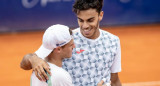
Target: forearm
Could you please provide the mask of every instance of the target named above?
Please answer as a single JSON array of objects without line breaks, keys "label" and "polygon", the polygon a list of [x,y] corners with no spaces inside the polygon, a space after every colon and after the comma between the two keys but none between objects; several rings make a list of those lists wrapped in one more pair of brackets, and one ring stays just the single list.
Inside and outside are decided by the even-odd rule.
[{"label": "forearm", "polygon": [[33,68],[32,67],[30,60],[35,57],[33,56],[36,55],[31,53],[26,55],[25,55],[22,60],[20,64],[20,67],[25,70],[29,70]]},{"label": "forearm", "polygon": [[111,73],[111,86],[122,86],[119,78],[118,73]]},{"label": "forearm", "polygon": [[111,82],[111,86],[122,86],[120,80],[118,79],[117,81],[113,82]]}]

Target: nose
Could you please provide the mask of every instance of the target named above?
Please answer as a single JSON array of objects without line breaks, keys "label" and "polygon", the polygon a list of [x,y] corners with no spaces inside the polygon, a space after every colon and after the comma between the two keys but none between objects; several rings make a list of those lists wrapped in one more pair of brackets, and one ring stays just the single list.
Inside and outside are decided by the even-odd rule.
[{"label": "nose", "polygon": [[73,50],[75,48],[75,44],[73,44]]},{"label": "nose", "polygon": [[84,22],[82,26],[83,29],[85,29],[89,28],[89,24],[86,22]]}]

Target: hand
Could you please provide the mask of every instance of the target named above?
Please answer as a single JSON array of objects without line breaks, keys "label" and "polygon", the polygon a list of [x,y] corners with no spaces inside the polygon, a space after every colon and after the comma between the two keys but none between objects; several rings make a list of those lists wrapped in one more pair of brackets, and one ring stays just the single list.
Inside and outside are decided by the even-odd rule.
[{"label": "hand", "polygon": [[34,71],[36,76],[37,76],[38,79],[42,81],[43,80],[44,81],[48,80],[48,77],[45,71],[44,72],[44,68],[48,73],[50,76],[51,74],[50,70],[49,72],[50,68],[48,64],[47,63],[47,62],[40,58],[35,54],[32,56],[33,57],[29,59],[30,62],[32,66],[33,71]]},{"label": "hand", "polygon": [[104,81],[102,80],[96,85],[99,86],[106,86],[108,85],[103,85]]}]

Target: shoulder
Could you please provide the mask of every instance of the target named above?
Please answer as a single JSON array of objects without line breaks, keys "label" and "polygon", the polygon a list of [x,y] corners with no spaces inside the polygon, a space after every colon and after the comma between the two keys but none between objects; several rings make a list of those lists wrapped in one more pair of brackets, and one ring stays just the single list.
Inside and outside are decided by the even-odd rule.
[{"label": "shoulder", "polygon": [[68,82],[68,80],[71,80],[71,76],[70,75],[67,71],[60,67],[54,66],[52,66],[51,69],[52,76],[51,76],[53,81],[57,81],[55,82],[60,81],[62,81],[60,82],[64,81]]},{"label": "shoulder", "polygon": [[56,77],[60,77],[66,73],[66,71],[60,67],[57,66],[53,64],[50,64],[51,69],[51,73],[54,74],[52,76]]},{"label": "shoulder", "polygon": [[107,31],[100,29],[101,32],[103,37],[107,37],[111,40],[115,41],[119,41],[119,37]]},{"label": "shoulder", "polygon": [[52,70],[56,72],[53,73],[52,71],[51,74],[52,72],[51,81],[53,85],[54,86],[73,86],[71,76],[70,77],[69,73],[64,70],[59,69],[57,70]]},{"label": "shoulder", "polygon": [[73,34],[74,35],[78,33],[79,33],[80,28],[77,28],[72,30]]}]

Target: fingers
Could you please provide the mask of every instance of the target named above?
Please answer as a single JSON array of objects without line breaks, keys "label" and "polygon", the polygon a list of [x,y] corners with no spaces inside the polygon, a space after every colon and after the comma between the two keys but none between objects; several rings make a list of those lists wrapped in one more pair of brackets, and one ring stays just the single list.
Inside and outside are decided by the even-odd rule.
[{"label": "fingers", "polygon": [[[50,70],[49,72],[50,69],[50,68],[45,66],[43,69],[43,66],[39,66],[34,69],[35,73],[35,74],[39,80],[44,81],[48,80],[47,72],[48,72],[51,74]],[[47,70],[46,72],[44,71]]]},{"label": "fingers", "polygon": [[[44,60],[37,57],[38,58],[33,59],[31,63],[32,63],[32,67],[35,72],[36,75],[38,79],[42,81],[43,80],[44,81],[48,80],[47,72],[46,74],[47,71],[51,76],[51,74],[50,70],[49,72],[50,68],[46,61],[44,61]],[[45,71],[46,70],[46,73]]]},{"label": "fingers", "polygon": [[104,82],[102,79],[97,85],[98,86],[102,86]]},{"label": "fingers", "polygon": [[43,67],[49,75],[51,75],[50,68],[49,64],[45,61],[45,63]]},{"label": "fingers", "polygon": [[48,64],[46,65],[48,66],[43,66],[44,69],[46,73],[49,73],[47,74],[51,75],[50,68]]},{"label": "fingers", "polygon": [[44,81],[46,80],[42,73],[40,68],[39,67],[34,69],[35,73],[38,73],[36,75],[39,80]]},{"label": "fingers", "polygon": [[99,86],[106,86],[108,85],[103,85],[104,81],[102,80],[96,85]]},{"label": "fingers", "polygon": [[41,77],[44,81],[48,80],[48,77],[46,73],[43,68],[44,67],[39,67],[40,71],[40,73],[39,73]]},{"label": "fingers", "polygon": [[98,83],[102,85],[104,82],[103,80],[102,80]]},{"label": "fingers", "polygon": [[37,78],[41,81],[42,81],[42,80],[38,74],[38,71],[34,70],[36,71],[34,71]]},{"label": "fingers", "polygon": [[48,80],[48,77],[47,72],[50,76],[51,75],[50,68],[48,64],[47,63],[46,61],[44,65],[42,65],[41,69],[42,75],[46,78],[44,79]]}]

